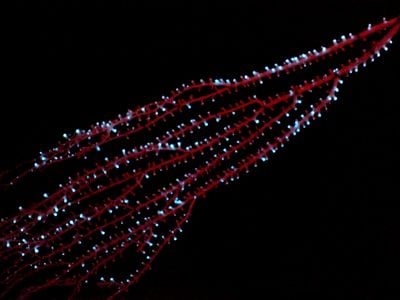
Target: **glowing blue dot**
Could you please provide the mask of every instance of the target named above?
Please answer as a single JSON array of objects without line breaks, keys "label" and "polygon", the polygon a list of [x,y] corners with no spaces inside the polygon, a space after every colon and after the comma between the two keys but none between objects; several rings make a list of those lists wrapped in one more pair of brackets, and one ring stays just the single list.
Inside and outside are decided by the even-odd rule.
[{"label": "glowing blue dot", "polygon": [[183,201],[177,198],[174,200],[174,203],[178,205],[183,203]]}]

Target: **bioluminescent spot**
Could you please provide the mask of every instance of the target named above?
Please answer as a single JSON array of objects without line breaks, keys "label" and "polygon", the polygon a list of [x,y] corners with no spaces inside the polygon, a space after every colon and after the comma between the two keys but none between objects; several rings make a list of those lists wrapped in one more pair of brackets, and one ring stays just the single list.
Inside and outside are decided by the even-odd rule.
[{"label": "bioluminescent spot", "polygon": [[[28,207],[20,207],[15,215],[0,219],[0,299],[12,297],[28,298],[54,287],[70,289],[69,297],[73,298],[92,286],[104,288],[111,299],[125,292],[140,279],[163,248],[177,237],[190,216],[196,201],[206,196],[208,191],[237,180],[241,175],[268,161],[272,155],[323,113],[337,99],[340,86],[349,75],[362,69],[385,51],[400,28],[400,19],[396,18],[367,28],[358,34],[343,35],[328,45],[287,59],[283,62],[235,79],[214,79],[195,81],[185,84],[158,100],[132,110],[112,120],[97,123],[88,128],[62,134],[62,140],[54,147],[40,153],[37,158],[1,175],[1,182],[16,190],[23,182],[39,177],[45,180],[58,168],[65,176],[58,186],[51,186]],[[115,268],[122,263],[126,268]]]}]

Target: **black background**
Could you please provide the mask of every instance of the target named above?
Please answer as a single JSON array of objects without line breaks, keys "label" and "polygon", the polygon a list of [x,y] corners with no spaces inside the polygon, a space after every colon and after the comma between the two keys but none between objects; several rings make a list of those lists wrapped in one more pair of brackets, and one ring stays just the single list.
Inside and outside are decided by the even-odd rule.
[{"label": "black background", "polygon": [[[399,215],[398,151],[395,146],[399,137],[400,38],[396,37],[392,50],[365,70],[347,80],[340,93],[339,100],[324,117],[293,140],[266,165],[232,185],[211,192],[207,199],[198,203],[190,222],[178,241],[166,249],[155,262],[154,267],[129,294],[130,299],[294,299],[313,296],[323,299],[399,299]],[[0,168],[7,168],[22,160],[34,157],[39,151],[55,144],[64,132],[87,127],[95,121],[109,119],[141,103],[147,103],[183,83],[195,79],[213,77],[229,78],[281,62],[286,58],[320,46],[345,33],[361,31],[370,23],[380,22],[383,17],[391,18],[400,13],[398,1],[260,1],[216,2],[192,1],[173,2],[108,1],[97,1],[89,6],[80,1],[54,1],[13,1],[14,7],[8,12],[2,40],[2,82],[0,112]],[[2,208],[16,205],[1,198]]]}]

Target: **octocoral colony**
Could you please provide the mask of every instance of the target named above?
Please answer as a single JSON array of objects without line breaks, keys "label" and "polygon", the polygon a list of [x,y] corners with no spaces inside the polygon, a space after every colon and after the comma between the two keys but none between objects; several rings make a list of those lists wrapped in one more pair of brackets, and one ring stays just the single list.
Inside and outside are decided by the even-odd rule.
[{"label": "octocoral colony", "polygon": [[[85,286],[94,285],[111,289],[110,299],[128,290],[150,267],[155,258],[165,245],[174,240],[189,217],[196,201],[221,184],[232,182],[251,169],[266,161],[293,136],[306,127],[334,102],[345,77],[379,57],[382,50],[386,50],[400,26],[399,17],[367,28],[359,34],[342,36],[328,47],[324,47],[288,59],[283,63],[231,80],[213,79],[185,84],[162,99],[137,108],[113,120],[97,123],[86,130],[78,129],[73,133],[63,135],[63,140],[54,148],[41,152],[38,158],[2,175],[1,180],[17,188],[19,182],[37,174],[42,177],[46,170],[59,167],[72,161],[80,167],[51,193],[46,193],[30,207],[20,207],[18,213],[1,220],[0,257],[0,298],[4,299],[12,295],[28,297],[53,287],[70,287],[70,299],[79,294]],[[125,273],[112,268],[116,261],[128,259],[131,268]]]}]

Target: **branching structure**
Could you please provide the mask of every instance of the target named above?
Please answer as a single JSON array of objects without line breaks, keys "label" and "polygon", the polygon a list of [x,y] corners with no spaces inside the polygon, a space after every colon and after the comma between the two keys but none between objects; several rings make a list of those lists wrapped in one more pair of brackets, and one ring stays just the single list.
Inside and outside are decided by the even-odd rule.
[{"label": "branching structure", "polygon": [[[385,50],[400,27],[400,19],[396,18],[368,28],[359,34],[343,36],[328,46],[288,59],[282,64],[232,80],[217,79],[203,80],[184,85],[162,99],[137,108],[111,121],[97,123],[86,130],[77,130],[71,134],[63,134],[63,140],[56,147],[40,153],[38,158],[2,175],[1,180],[15,186],[35,175],[45,177],[49,169],[63,168],[67,164],[77,165],[71,175],[51,193],[44,193],[42,198],[12,216],[2,219],[0,225],[0,298],[5,299],[11,295],[26,298],[54,287],[67,287],[71,289],[70,299],[79,294],[83,288],[93,286],[107,288],[110,299],[126,291],[139,280],[165,245],[174,240],[189,217],[196,201],[221,184],[236,180],[242,174],[266,161],[294,135],[307,126],[334,102],[343,79],[379,56],[381,49]],[[127,265],[125,273],[118,264],[121,260]]]}]

